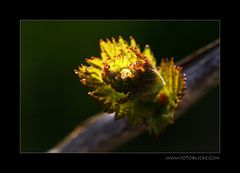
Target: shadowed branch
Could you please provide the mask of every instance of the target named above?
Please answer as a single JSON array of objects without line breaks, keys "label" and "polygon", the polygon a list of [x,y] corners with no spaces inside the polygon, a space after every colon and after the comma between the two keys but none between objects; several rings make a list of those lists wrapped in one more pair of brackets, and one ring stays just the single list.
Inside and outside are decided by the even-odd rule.
[{"label": "shadowed branch", "polygon": [[[47,152],[52,153],[56,153],[89,152],[100,152],[111,151],[118,146],[143,133],[148,128],[145,126],[129,126],[126,119],[114,120],[114,113],[110,114],[104,112],[93,116],[82,123],[71,132],[64,140],[54,147]],[[178,109],[173,116],[177,119],[183,115],[186,110],[190,107],[211,89],[219,84],[219,75],[220,53],[220,40],[218,39],[193,53],[185,58],[177,62],[177,65],[183,66],[183,71],[187,77],[187,88],[186,93]]]}]

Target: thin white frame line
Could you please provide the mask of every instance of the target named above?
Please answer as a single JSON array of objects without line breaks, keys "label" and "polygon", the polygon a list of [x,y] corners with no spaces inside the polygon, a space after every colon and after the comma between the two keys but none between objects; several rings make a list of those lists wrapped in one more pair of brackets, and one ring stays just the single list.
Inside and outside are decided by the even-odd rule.
[{"label": "thin white frame line", "polygon": [[[60,153],[61,154],[85,154],[83,153],[90,154],[103,154],[101,153],[110,154],[136,154],[183,154],[210,154],[220,154],[221,152],[221,109],[220,111],[221,103],[221,93],[220,95],[221,89],[221,74],[220,76],[221,64],[219,60],[219,151],[217,152],[156,152],[117,152],[113,151],[107,152],[80,152],[74,153],[70,152]],[[21,114],[21,21],[57,21],[55,22],[61,21],[65,21],[65,19],[63,20],[55,20],[57,19],[49,20],[44,20],[46,19],[40,20],[29,20],[23,19],[25,20],[19,20],[19,46],[20,50],[19,51],[20,55],[19,56],[20,60],[19,67],[20,72],[19,73],[19,80],[20,78],[19,85],[20,96],[19,99],[19,124],[20,122],[19,128],[20,126],[19,133],[19,142],[20,140],[19,147],[19,152],[22,153],[27,153],[32,154],[30,153],[46,154],[50,154],[52,153],[42,152],[28,152],[26,151],[22,152],[21,149],[21,144],[22,146],[21,139],[21,121],[22,123]],[[221,20],[211,20],[210,18],[210,21],[218,21],[219,23],[219,28],[220,48],[220,61],[221,59]],[[202,21],[209,21],[208,19],[198,20],[188,20],[187,18],[187,21],[197,21],[195,22]],[[112,20],[90,20],[88,18],[87,21],[110,21]],[[66,19],[66,21],[86,21],[86,20],[74,20],[70,20]],[[125,21],[139,21],[137,18],[137,20],[122,20]],[[171,20],[167,19],[163,21],[175,21],[175,19]],[[176,20],[180,22],[182,21],[186,21],[186,19],[182,20]],[[162,21],[162,19],[158,20],[155,21]],[[153,20],[148,20],[144,19],[147,21],[151,21]],[[120,20],[113,20],[116,21],[122,21]],[[140,21],[144,21],[145,20],[141,20],[140,18]]]},{"label": "thin white frame line", "polygon": [[132,21],[139,21],[148,22],[148,21],[152,22],[157,21],[155,22],[164,21],[169,21],[180,22],[187,21],[191,22],[195,21],[193,22],[208,21],[221,21],[221,19],[18,19],[21,21],[56,21],[54,22],[63,21],[96,21],[94,22],[99,21],[99,22],[104,21],[117,21],[115,22],[123,21],[127,21],[125,22]]}]

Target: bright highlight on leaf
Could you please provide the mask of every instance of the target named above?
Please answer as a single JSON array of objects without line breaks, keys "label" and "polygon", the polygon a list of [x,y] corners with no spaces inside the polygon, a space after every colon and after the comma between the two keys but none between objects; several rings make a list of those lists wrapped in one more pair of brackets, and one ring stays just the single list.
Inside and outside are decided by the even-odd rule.
[{"label": "bright highlight on leaf", "polygon": [[103,104],[105,111],[110,113],[115,112],[115,119],[126,117],[130,124],[147,124],[150,132],[152,132],[157,135],[169,124],[174,122],[173,114],[181,100],[186,88],[185,80],[186,80],[181,67],[174,65],[173,57],[171,60],[163,59],[159,67],[149,46],[150,45],[146,45],[142,53],[139,47],[133,37],[130,37],[130,45],[120,36],[117,42],[113,37],[111,41],[108,38],[106,41],[100,40],[101,58],[93,57],[86,59],[86,62],[91,66],[86,66],[81,64],[75,72],[80,78],[82,84],[92,87],[94,90],[88,93],[89,95],[95,98]]}]

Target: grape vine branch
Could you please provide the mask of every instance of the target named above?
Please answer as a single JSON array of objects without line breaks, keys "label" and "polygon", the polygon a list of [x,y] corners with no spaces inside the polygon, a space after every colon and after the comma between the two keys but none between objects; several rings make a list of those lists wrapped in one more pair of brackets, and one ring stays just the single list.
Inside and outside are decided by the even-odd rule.
[{"label": "grape vine branch", "polygon": [[[146,131],[147,127],[143,125],[143,126],[129,126],[126,119],[114,120],[114,113],[109,114],[104,112],[100,112],[102,113],[97,114],[86,120],[78,126],[58,144],[48,151],[48,153],[64,153],[87,152],[105,152],[114,150],[115,148],[141,134]],[[176,63],[177,65],[181,65],[183,67],[183,71],[187,77],[187,89],[182,101],[177,111],[175,112],[174,117],[176,120],[182,116],[187,110],[203,96],[207,94],[209,90],[215,87],[219,84],[220,54],[220,41],[219,39],[203,47],[186,57]]]}]

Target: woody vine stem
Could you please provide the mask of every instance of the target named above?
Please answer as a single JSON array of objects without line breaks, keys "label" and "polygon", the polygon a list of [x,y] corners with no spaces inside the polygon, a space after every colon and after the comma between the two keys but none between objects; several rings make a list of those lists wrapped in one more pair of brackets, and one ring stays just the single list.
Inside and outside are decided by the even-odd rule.
[{"label": "woody vine stem", "polygon": [[[155,119],[150,116],[150,123],[143,123],[146,117],[139,115],[141,118],[136,120],[134,116],[129,118],[126,114],[119,114],[121,119],[115,121],[118,111],[122,109],[121,107],[115,105],[111,105],[113,109],[110,113],[102,112],[88,119],[77,127],[61,142],[49,151],[50,153],[73,152],[93,152],[110,151],[129,140],[141,134],[150,127],[150,132],[157,134],[163,130],[162,128],[155,127],[156,123]],[[220,42],[219,39],[198,50],[189,56],[178,62],[175,64],[183,66],[183,73],[185,73],[187,77],[186,85],[187,89],[181,103],[173,115],[172,113],[173,107],[177,107],[174,104],[179,102],[165,102],[165,106],[169,104],[171,109],[161,109],[160,112],[166,114],[167,120],[175,120],[184,114],[184,112],[200,98],[219,83],[219,69],[220,53],[219,46]],[[132,80],[140,73],[148,72],[147,69],[154,69],[154,67],[148,68],[144,68],[155,63],[153,58],[149,64],[149,60],[142,58],[135,68],[131,69],[122,68],[122,63],[115,70],[108,67],[112,62],[108,60],[105,70],[106,70],[104,82],[111,84],[116,90],[125,92],[122,86],[127,79]],[[139,93],[135,94],[127,94],[127,97],[120,95],[123,99],[123,103],[127,103],[130,101],[134,101],[135,97],[139,95]],[[169,87],[164,89],[164,85],[161,84],[161,79],[157,88],[168,93]],[[169,121],[160,121],[160,126],[164,122],[162,127],[166,128],[165,122],[169,123]],[[153,73],[152,75],[149,70],[148,78],[155,79]],[[114,70],[120,73],[114,73],[109,76],[110,70]],[[116,83],[116,80],[112,80],[113,78],[122,80],[120,83]],[[155,91],[153,87],[149,89],[149,86],[145,86],[148,90]],[[126,66],[131,67],[131,63]],[[147,97],[142,98],[145,102],[146,98]],[[95,96],[104,96],[98,94]],[[155,95],[159,96],[160,92]],[[136,49],[134,53],[138,53]],[[141,114],[141,111],[136,113]],[[142,111],[144,113],[148,112],[148,109],[146,112]],[[130,125],[132,124],[139,124],[137,125]],[[130,124],[128,123],[130,118]],[[161,72],[160,74],[164,76]],[[84,72],[83,68],[82,72]]]}]

